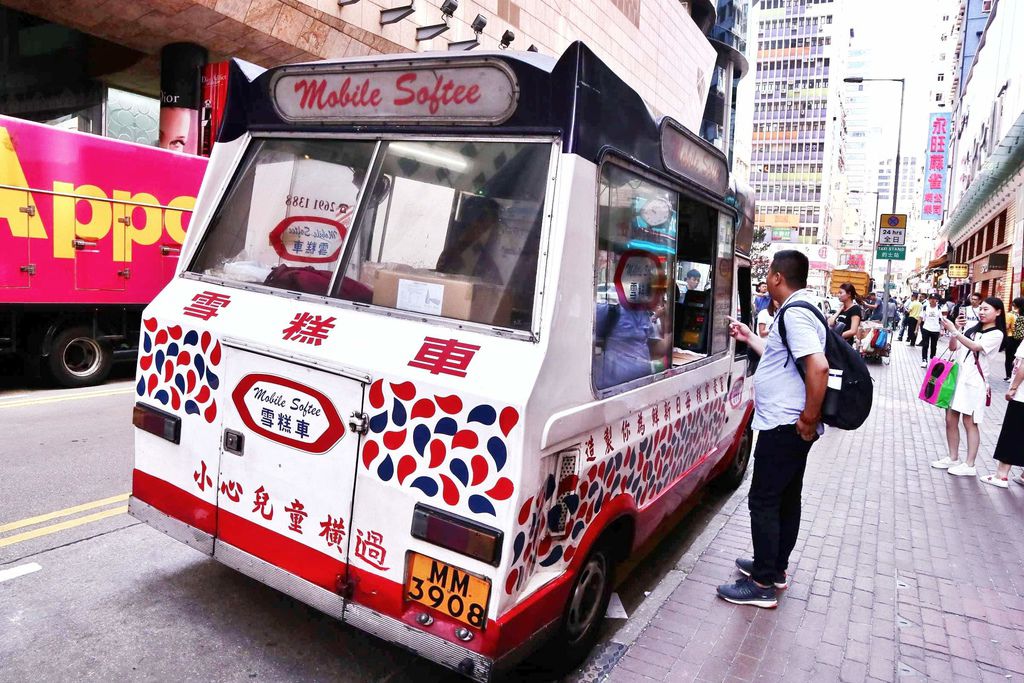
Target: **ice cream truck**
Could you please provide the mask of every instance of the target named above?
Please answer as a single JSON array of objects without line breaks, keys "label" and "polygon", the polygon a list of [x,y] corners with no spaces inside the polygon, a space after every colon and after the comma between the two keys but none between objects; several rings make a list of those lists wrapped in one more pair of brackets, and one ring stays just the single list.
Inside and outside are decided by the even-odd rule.
[{"label": "ice cream truck", "polygon": [[134,414],[136,449],[130,512],[139,519],[241,572],[343,621],[483,682],[546,644],[567,667],[580,662],[595,642],[619,566],[701,487],[714,480],[738,486],[749,460],[752,396],[745,353],[727,335],[727,316],[749,313],[749,292],[736,289],[750,263],[736,253],[737,202],[723,155],[670,117],[656,117],[638,94],[582,44],[576,42],[559,58],[512,52],[401,55],[290,65],[264,70],[233,62],[225,116],[176,275],[143,317]]}]

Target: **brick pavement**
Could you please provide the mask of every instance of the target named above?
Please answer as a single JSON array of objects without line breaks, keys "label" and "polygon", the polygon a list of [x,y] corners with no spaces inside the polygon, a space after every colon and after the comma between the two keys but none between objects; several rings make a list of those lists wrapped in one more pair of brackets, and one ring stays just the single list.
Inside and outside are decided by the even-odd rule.
[{"label": "brick pavement", "polygon": [[[735,558],[752,556],[747,505],[739,505],[681,583],[610,672],[608,683],[635,681],[855,681],[915,678],[922,680],[1024,680],[1024,488],[1013,483],[1007,491],[929,468],[929,461],[945,453],[944,412],[916,399],[922,376],[919,349],[896,342],[890,366],[871,366],[876,381],[874,410],[866,425],[853,432],[830,430],[812,450],[804,482],[802,528],[790,565],[791,588],[782,592],[777,610],[732,605],[716,598],[715,587],[739,577],[733,565]],[[1004,410],[1001,356],[993,365],[994,399],[983,427],[978,474],[994,472],[993,452]]]}]

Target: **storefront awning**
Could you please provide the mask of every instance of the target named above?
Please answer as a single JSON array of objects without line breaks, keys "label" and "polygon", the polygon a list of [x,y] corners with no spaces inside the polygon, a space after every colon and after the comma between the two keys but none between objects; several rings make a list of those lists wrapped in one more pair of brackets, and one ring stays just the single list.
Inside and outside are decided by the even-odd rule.
[{"label": "storefront awning", "polygon": [[932,260],[928,262],[927,270],[945,267],[950,261],[948,254],[945,254],[940,257]]},{"label": "storefront awning", "polygon": [[1001,191],[1003,187],[1024,165],[1024,112],[1017,119],[986,161],[956,207],[951,212],[940,232],[940,237],[944,237],[955,244],[958,237],[968,229],[972,220],[979,215],[986,202]]}]

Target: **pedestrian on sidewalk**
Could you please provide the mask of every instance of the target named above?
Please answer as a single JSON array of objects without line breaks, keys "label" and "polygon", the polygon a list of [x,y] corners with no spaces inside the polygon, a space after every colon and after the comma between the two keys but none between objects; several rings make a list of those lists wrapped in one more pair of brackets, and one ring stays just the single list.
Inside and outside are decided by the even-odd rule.
[{"label": "pedestrian on sidewalk", "polygon": [[1024,338],[1024,297],[1018,297],[1012,300],[1012,310],[1007,316],[1007,337],[1004,349],[1005,355],[1005,381],[1010,381],[1013,373],[1015,356]]},{"label": "pedestrian on sidewalk", "polygon": [[[980,444],[980,425],[983,421],[986,408],[990,401],[990,386],[987,375],[990,362],[1001,347],[1005,333],[1004,305],[1000,299],[991,297],[984,300],[977,308],[979,322],[965,332],[962,328],[965,324],[965,316],[961,315],[955,322],[943,317],[942,325],[952,334],[948,349],[954,352],[963,347],[958,359],[959,372],[950,407],[946,412],[946,432],[949,455],[930,464],[933,468],[946,469],[949,474],[957,476],[976,476],[975,464]],[[961,419],[967,436],[968,454],[966,463],[959,461],[960,432],[959,427]]]},{"label": "pedestrian on sidewalk", "polygon": [[[1010,385],[1005,395],[1008,404],[993,457],[998,463],[996,473],[981,477],[982,482],[1002,488],[1008,488],[1009,474],[1013,466],[1024,466],[1024,392],[1020,391],[1020,386],[1024,379],[1024,346],[1018,344],[1016,348],[1014,368]],[[1013,478],[1015,482],[1024,485],[1024,477],[1018,475]],[[1024,305],[1024,298],[1014,299],[1014,307],[1019,300]],[[1022,319],[1019,312],[1016,320]]]},{"label": "pedestrian on sidewalk", "polygon": [[[907,328],[907,337],[909,345],[912,347],[916,345],[918,323],[921,317],[921,313],[923,308],[924,294],[919,295],[917,294],[912,295],[905,305],[906,312],[906,316],[904,320]],[[903,337],[901,330],[900,341]]]},{"label": "pedestrian on sidewalk", "polygon": [[859,304],[859,300],[855,286],[850,283],[845,283],[839,286],[838,296],[840,303],[840,310],[828,320],[831,327],[852,345],[855,344],[863,315],[863,311]]},{"label": "pedestrian on sidewalk", "polygon": [[928,362],[935,356],[939,337],[942,330],[942,322],[945,318],[942,309],[939,305],[939,296],[933,292],[929,297],[927,306],[923,308],[921,315],[921,343],[922,355],[921,368],[928,367]]},{"label": "pedestrian on sidewalk", "polygon": [[[809,264],[806,255],[794,250],[783,250],[775,254],[767,279],[772,300],[782,302],[776,317],[786,315],[788,352],[777,325],[773,325],[767,339],[763,340],[743,324],[730,318],[730,335],[762,357],[754,376],[755,394],[753,428],[759,431],[754,457],[754,470],[748,498],[754,553],[754,559],[738,558],[735,564],[745,576],[734,583],[719,586],[718,595],[729,602],[769,608],[777,606],[777,591],[787,586],[787,565],[798,536],[800,522],[802,481],[810,448],[822,433],[821,410],[829,374],[829,366],[825,354],[826,329],[814,313],[802,307],[787,308],[788,304],[800,300],[815,303],[815,293],[806,287]],[[806,383],[797,367],[798,362],[802,366]]]},{"label": "pedestrian on sidewalk", "polygon": [[759,337],[766,338],[768,335],[777,310],[774,301],[770,300],[768,306],[757,314],[756,323],[757,333]]},{"label": "pedestrian on sidewalk", "polygon": [[771,298],[768,293],[767,285],[764,281],[760,281],[757,286],[754,298],[754,310],[755,316],[767,308],[771,302]]}]

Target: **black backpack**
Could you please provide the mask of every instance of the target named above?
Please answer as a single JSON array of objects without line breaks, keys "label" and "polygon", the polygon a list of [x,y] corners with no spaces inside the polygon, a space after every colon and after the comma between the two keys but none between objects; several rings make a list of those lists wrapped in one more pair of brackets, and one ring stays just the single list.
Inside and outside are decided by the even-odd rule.
[{"label": "black backpack", "polygon": [[[841,389],[828,388],[822,406],[822,421],[827,425],[841,429],[850,430],[860,427],[870,414],[873,398],[872,378],[862,357],[840,334],[829,328],[827,321],[819,309],[808,301],[795,301],[778,311],[779,332],[784,345],[792,358],[787,338],[783,312],[790,307],[800,307],[813,311],[826,329],[825,355],[832,375],[836,371],[842,371]],[[805,377],[800,363],[795,361],[801,378]]]}]

